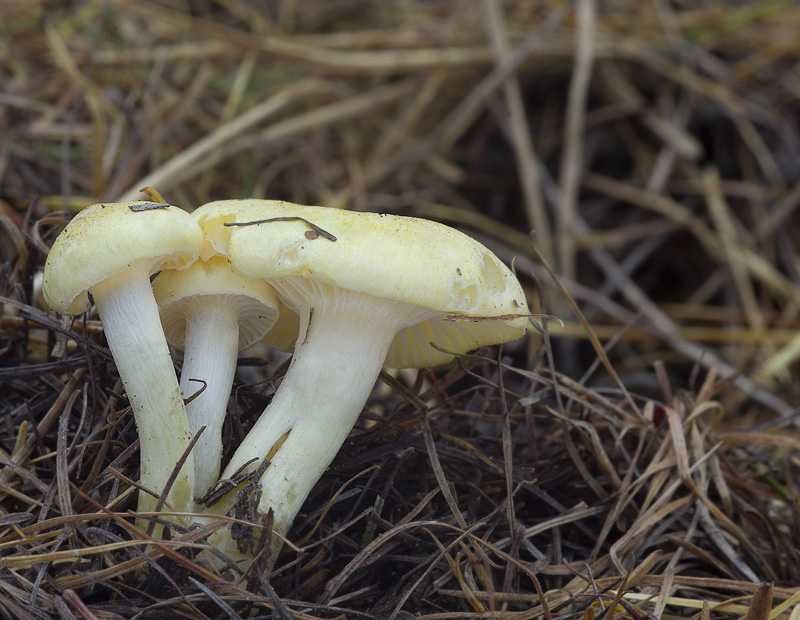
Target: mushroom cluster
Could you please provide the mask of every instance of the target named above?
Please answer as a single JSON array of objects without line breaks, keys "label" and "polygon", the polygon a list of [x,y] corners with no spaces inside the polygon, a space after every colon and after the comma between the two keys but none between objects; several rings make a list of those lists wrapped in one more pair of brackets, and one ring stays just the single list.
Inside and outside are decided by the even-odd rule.
[{"label": "mushroom cluster", "polygon": [[[350,433],[383,367],[425,367],[441,365],[470,350],[519,338],[527,331],[528,311],[524,293],[516,277],[493,253],[472,238],[440,223],[409,217],[350,211],[263,200],[231,200],[209,203],[189,215],[174,207],[143,208],[144,202],[95,205],[74,218],[54,244],[46,265],[45,296],[54,309],[73,314],[87,310],[86,290],[92,294],[140,431],[141,484],[153,493],[140,495],[140,511],[153,509],[180,457],[185,465],[164,497],[174,511],[194,513],[197,521],[224,514],[260,524],[271,513],[273,537],[268,545],[226,525],[212,534],[209,541],[245,570],[259,550],[267,555],[266,565],[271,566],[299,509]],[[230,458],[220,477],[222,454],[221,430],[228,403],[238,351],[260,340],[293,353],[289,367],[273,399]],[[101,243],[117,248],[125,283],[106,283],[105,271],[73,282],[76,269],[92,252],[78,247]],[[119,236],[138,251],[126,256],[115,239],[104,241],[88,222],[107,211],[119,214]],[[176,379],[166,342],[185,351],[180,383]],[[143,258],[141,247],[153,244],[152,258]],[[192,233],[179,233],[178,220]],[[160,270],[151,287],[148,277]],[[191,437],[200,435],[190,452]],[[256,492],[240,492],[246,484]]]}]

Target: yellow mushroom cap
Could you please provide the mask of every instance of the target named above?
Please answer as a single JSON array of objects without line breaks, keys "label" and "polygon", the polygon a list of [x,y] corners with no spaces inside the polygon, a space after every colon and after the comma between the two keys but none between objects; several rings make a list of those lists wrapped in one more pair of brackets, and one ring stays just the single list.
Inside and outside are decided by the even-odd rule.
[{"label": "yellow mushroom cap", "polygon": [[202,232],[190,214],[175,206],[163,206],[158,203],[139,201],[134,202],[94,204],[81,211],[66,227],[55,241],[48,255],[44,272],[43,295],[49,306],[60,313],[69,315],[80,314],[86,310],[88,289],[141,261],[148,261],[148,269],[151,274],[162,268],[177,269],[185,268],[197,258],[202,242]]},{"label": "yellow mushroom cap", "polygon": [[187,321],[194,311],[200,297],[212,295],[223,297],[225,304],[234,307],[238,316],[239,330],[238,350],[243,350],[263,338],[277,320],[280,304],[272,288],[263,279],[247,279],[232,273],[226,259],[221,256],[213,256],[206,260],[198,260],[187,269],[180,271],[162,271],[153,282],[153,291],[158,304],[165,335],[170,344],[180,349],[184,348]]},{"label": "yellow mushroom cap", "polygon": [[[203,245],[200,255],[200,260],[208,260],[212,257],[227,257],[232,228],[224,225],[235,221],[242,204],[247,204],[253,201],[248,199],[215,201],[202,206],[195,210],[192,215],[202,229],[204,237]],[[276,297],[278,308],[278,316],[271,330],[266,333],[263,339],[266,344],[283,351],[291,351],[296,341],[299,329],[299,320],[296,314],[290,310]]]},{"label": "yellow mushroom cap", "polygon": [[241,204],[249,201],[243,200],[223,200],[206,204],[195,210],[192,215],[203,231],[204,241],[200,256],[200,260],[207,260],[212,256],[227,256],[231,229],[225,226],[226,223],[234,222]]},{"label": "yellow mushroom cap", "polygon": [[291,277],[312,278],[329,286],[360,292],[441,312],[440,317],[400,330],[390,347],[385,365],[399,367],[435,366],[449,361],[453,356],[430,346],[430,342],[452,353],[459,353],[521,337],[526,332],[528,310],[524,292],[515,275],[486,247],[461,232],[437,222],[403,216],[347,211],[323,207],[303,206],[277,201],[242,200],[217,203],[227,219],[235,218],[238,224],[277,218],[295,218],[250,225],[229,227],[228,256],[233,271],[247,278],[279,279]]}]

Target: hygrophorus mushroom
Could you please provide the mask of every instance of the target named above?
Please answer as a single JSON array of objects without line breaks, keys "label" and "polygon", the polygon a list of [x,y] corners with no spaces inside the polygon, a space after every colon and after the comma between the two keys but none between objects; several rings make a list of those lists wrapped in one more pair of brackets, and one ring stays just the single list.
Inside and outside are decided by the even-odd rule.
[{"label": "hygrophorus mushroom", "polygon": [[[300,315],[300,327],[291,364],[271,403],[237,449],[222,477],[229,478],[253,459],[258,459],[246,468],[255,469],[268,454],[271,462],[260,479],[259,513],[274,512],[273,531],[284,535],[316,481],[325,471],[353,427],[384,365],[395,367],[421,367],[443,365],[457,354],[522,337],[528,324],[528,309],[523,289],[511,271],[483,245],[459,231],[436,222],[408,217],[294,205],[278,201],[245,200],[215,202],[200,208],[202,212],[224,211],[234,225],[229,227],[228,256],[232,270],[243,277],[263,279],[272,285],[283,302]],[[227,528],[212,535],[212,542],[247,565],[252,559],[252,541],[232,539]],[[235,491],[215,508],[220,512],[230,509],[236,497]],[[271,564],[280,546],[280,536],[273,536]]]}]

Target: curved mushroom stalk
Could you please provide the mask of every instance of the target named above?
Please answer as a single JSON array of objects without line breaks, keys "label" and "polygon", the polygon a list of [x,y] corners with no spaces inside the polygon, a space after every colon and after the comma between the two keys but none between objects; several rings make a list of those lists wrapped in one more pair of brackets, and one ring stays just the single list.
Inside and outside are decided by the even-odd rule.
[{"label": "curved mushroom stalk", "polygon": [[[152,294],[147,266],[141,263],[94,286],[91,290],[109,346],[134,414],[140,442],[141,484],[158,496],[165,487],[176,464],[183,455],[191,440],[182,397],[175,374],[174,367],[161,326],[157,305]],[[189,453],[167,496],[166,505],[177,511],[193,511],[192,491],[194,484],[194,454]],[[158,500],[150,494],[141,492],[138,511],[153,511]]]},{"label": "curved mushroom stalk", "polygon": [[180,381],[180,389],[187,400],[186,411],[190,430],[193,436],[205,427],[195,446],[195,480],[194,497],[202,498],[219,477],[222,451],[222,430],[235,372],[239,338],[239,328],[236,311],[225,297],[209,296],[200,297],[192,310],[187,312],[186,343]]},{"label": "curved mushroom stalk", "polygon": [[[367,294],[338,289],[303,278],[284,278],[273,281],[273,286],[287,305],[307,308],[301,318],[300,332],[290,366],[274,398],[235,453],[222,478],[230,477],[252,459],[259,459],[247,468],[254,471],[266,455],[271,454],[270,463],[258,482],[257,488],[261,495],[256,514],[258,521],[271,509],[274,517],[270,566],[281,546],[281,536],[285,535],[306,498],[338,452],[358,418],[374,386],[390,345],[400,329],[440,315],[437,311],[375,297]],[[226,528],[211,538],[213,543],[233,558],[250,563],[255,541],[248,539],[234,540]],[[213,512],[230,511],[237,494],[232,492]]]}]

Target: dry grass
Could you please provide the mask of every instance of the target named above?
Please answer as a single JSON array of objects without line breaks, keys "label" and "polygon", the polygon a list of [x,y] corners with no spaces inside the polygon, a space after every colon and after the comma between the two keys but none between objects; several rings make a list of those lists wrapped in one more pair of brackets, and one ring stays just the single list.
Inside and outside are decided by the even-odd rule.
[{"label": "dry grass", "polygon": [[[800,200],[800,7],[789,1],[730,2],[482,0],[391,1],[97,0],[74,2],[0,0],[0,409],[0,618],[559,618],[800,618],[800,433],[797,429],[800,283],[796,238]],[[64,321],[43,308],[37,279],[49,244],[71,214],[93,201],[135,197],[148,184],[187,210],[214,199],[250,196],[431,217],[469,231],[514,265],[536,311],[560,316],[524,342],[467,356],[449,371],[385,374],[349,442],[311,495],[291,532],[292,541],[270,578],[222,579],[197,563],[207,531],[172,531],[171,540],[149,543],[132,518],[139,469],[135,430],[96,317]],[[283,368],[258,347],[242,358],[226,445],[233,445],[261,410]]]}]

